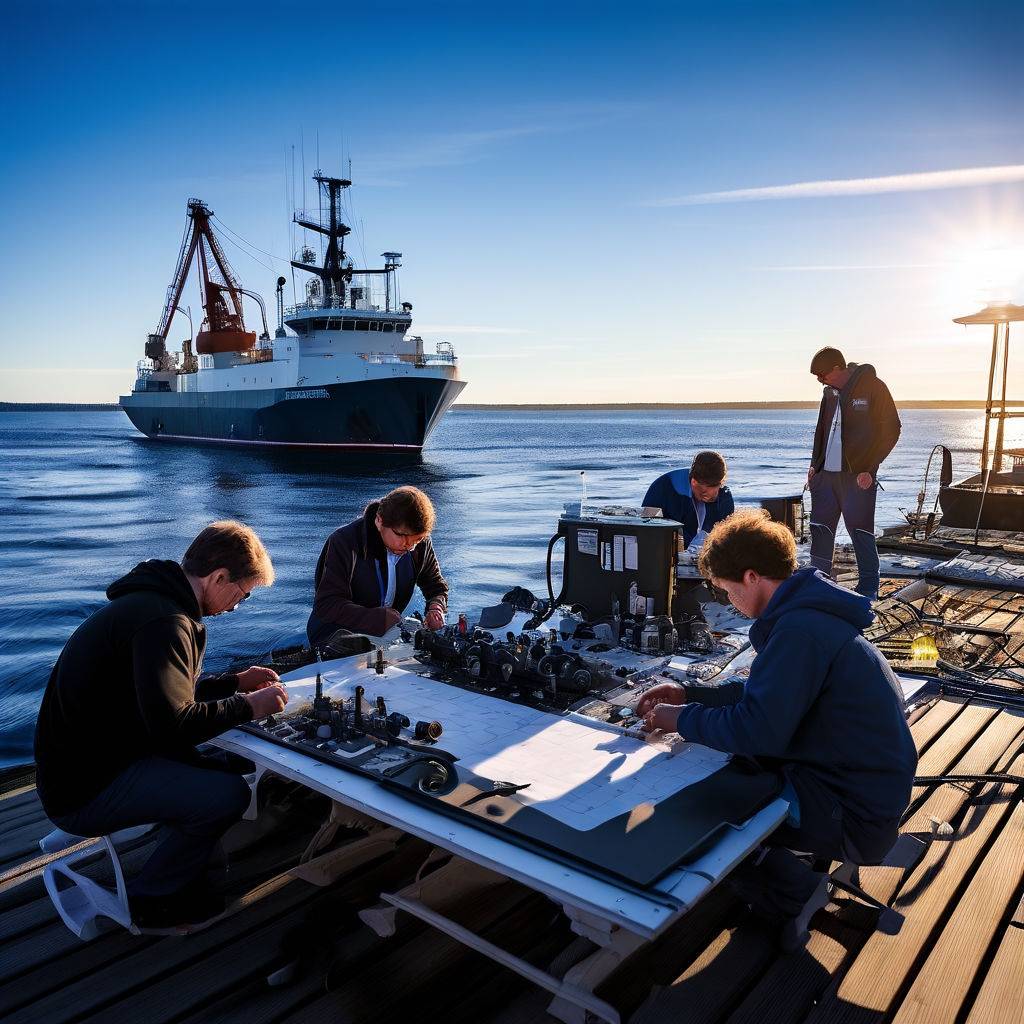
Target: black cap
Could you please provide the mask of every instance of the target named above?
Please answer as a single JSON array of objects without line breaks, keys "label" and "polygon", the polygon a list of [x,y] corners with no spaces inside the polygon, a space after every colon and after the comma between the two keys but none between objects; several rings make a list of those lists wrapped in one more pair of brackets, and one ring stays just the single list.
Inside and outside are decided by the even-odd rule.
[{"label": "black cap", "polygon": [[823,347],[814,354],[810,366],[810,372],[815,375],[821,375],[827,373],[837,366],[841,369],[845,369],[847,364],[843,354],[837,349],[833,347]]}]

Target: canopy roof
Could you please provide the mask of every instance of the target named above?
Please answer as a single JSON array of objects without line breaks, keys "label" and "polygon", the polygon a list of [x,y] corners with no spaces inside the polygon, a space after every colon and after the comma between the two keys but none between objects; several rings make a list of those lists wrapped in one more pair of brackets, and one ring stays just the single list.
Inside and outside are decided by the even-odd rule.
[{"label": "canopy roof", "polygon": [[997,324],[1024,321],[1024,306],[1016,305],[1009,303],[998,303],[989,305],[974,314],[954,319],[954,323],[967,325],[974,324]]}]

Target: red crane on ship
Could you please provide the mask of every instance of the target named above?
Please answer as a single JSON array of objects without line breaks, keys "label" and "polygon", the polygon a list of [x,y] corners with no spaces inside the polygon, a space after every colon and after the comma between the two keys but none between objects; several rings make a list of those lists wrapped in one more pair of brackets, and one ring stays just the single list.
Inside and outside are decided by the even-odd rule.
[{"label": "red crane on ship", "polygon": [[197,355],[249,351],[255,346],[256,334],[245,329],[242,294],[252,294],[241,287],[210,224],[213,213],[202,200],[190,198],[187,205],[188,224],[182,243],[174,276],[168,289],[165,304],[156,332],[148,335],[146,357],[160,361],[166,353],[167,336],[194,259],[199,267],[205,317],[195,340]]}]

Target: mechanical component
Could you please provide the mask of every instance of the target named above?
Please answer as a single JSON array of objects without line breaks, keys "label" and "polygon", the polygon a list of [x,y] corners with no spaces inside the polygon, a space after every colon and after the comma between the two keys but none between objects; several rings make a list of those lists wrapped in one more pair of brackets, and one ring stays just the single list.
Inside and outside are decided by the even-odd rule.
[{"label": "mechanical component", "polygon": [[424,742],[436,742],[442,734],[443,730],[441,723],[434,721],[427,722],[422,720],[417,722],[414,728],[414,738],[419,741]]}]

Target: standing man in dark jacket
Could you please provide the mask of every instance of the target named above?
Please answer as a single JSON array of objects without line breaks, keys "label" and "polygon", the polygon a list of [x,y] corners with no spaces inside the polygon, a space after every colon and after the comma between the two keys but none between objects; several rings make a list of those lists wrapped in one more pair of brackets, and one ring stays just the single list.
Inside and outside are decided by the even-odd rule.
[{"label": "standing man in dark jacket", "polygon": [[879,563],[874,528],[878,468],[892,450],[900,437],[901,423],[890,392],[870,364],[848,364],[839,349],[828,347],[820,349],[812,359],[810,371],[824,387],[816,428],[807,484],[811,492],[811,561],[814,567],[831,576],[836,528],[841,514],[854,546],[858,568],[857,592],[874,600],[879,589]]},{"label": "standing man in dark jacket", "polygon": [[82,623],[67,642],[52,671],[41,704],[34,740],[38,793],[48,817],[62,829],[80,836],[106,835],[128,827],[155,822],[164,824],[164,837],[127,889],[134,922],[140,926],[157,928],[205,920],[223,908],[223,898],[205,888],[201,877],[220,836],[242,816],[250,798],[247,783],[220,762],[200,756],[194,747],[242,723],[282,710],[288,697],[275,672],[256,666],[234,675],[200,677],[207,638],[202,618],[233,610],[257,587],[271,585],[274,575],[270,559],[255,532],[238,522],[222,521],[207,526],[191,544],[181,561],[146,560],[107,589],[108,603]]},{"label": "standing man in dark jacket", "polygon": [[429,536],[435,524],[435,512],[428,495],[413,486],[392,489],[383,499],[369,503],[361,518],[335,531],[325,543],[316,566],[314,603],[306,628],[311,646],[321,645],[340,629],[379,636],[399,623],[417,585],[426,600],[424,626],[435,631],[443,626],[447,609],[448,586],[440,570]]},{"label": "standing man in dark jacket", "polygon": [[788,821],[768,840],[774,849],[763,852],[757,868],[765,889],[756,903],[782,917],[795,917],[821,880],[790,851],[865,864],[879,863],[897,839],[899,822],[909,803],[917,760],[915,745],[906,722],[901,688],[884,657],[861,634],[874,617],[867,599],[843,589],[811,567],[796,571],[796,550],[791,532],[759,511],[740,512],[713,530],[701,553],[700,568],[741,613],[756,619],[748,632],[756,654],[746,682],[663,684],[649,689],[636,708],[648,729],[662,729],[726,752],[752,757],[765,769],[779,773],[791,810]]}]

